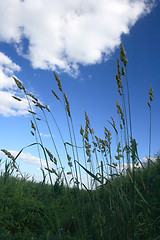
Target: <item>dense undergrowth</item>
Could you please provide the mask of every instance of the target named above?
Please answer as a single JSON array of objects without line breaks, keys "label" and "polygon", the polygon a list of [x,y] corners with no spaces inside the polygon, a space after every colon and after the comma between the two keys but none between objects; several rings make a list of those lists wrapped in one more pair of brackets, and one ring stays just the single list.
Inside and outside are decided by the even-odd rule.
[{"label": "dense undergrowth", "polygon": [[[126,189],[130,187],[130,181],[128,176],[124,176],[116,177],[96,190],[79,190],[75,188],[66,188],[62,182],[56,182],[53,186],[48,184],[37,183],[33,181],[29,181],[3,174],[0,178],[0,239],[5,240],[25,240],[32,239],[36,240],[69,239],[93,239],[97,240],[102,239],[108,240],[113,239],[131,239],[131,230],[130,195],[126,193]],[[140,239],[156,240],[160,239],[160,201],[160,160],[158,157],[156,162],[150,166],[150,174],[148,180],[148,168],[142,168],[135,171],[136,186],[140,192],[136,192],[135,203],[135,239]],[[112,208],[109,206],[112,199]],[[77,204],[77,196],[80,204]],[[121,191],[118,196],[117,193],[118,191]],[[123,207],[121,205],[123,199]],[[108,192],[104,190],[107,188]]]},{"label": "dense undergrowth", "polygon": [[[76,141],[69,101],[62,87],[61,80],[54,71],[54,75],[60,92],[60,97],[52,90],[53,95],[59,103],[63,105],[66,115],[67,124],[69,132],[70,142],[65,142],[63,135],[52,112],[48,106],[43,104],[33,95],[27,92],[21,81],[14,77],[15,82],[26,98],[31,116],[31,133],[35,138],[35,142],[26,147],[34,146],[38,148],[41,169],[43,178],[42,182],[28,181],[18,166],[17,159],[25,148],[21,149],[19,153],[15,156],[3,148],[2,150],[7,156],[9,160],[3,163],[4,169],[1,174],[0,181],[0,240],[95,240],[160,240],[160,159],[158,154],[155,158],[151,158],[151,129],[153,90],[150,85],[148,106],[150,115],[149,126],[149,155],[145,166],[139,158],[136,141],[132,135],[132,128],[127,67],[128,62],[123,45],[121,43],[120,50],[120,61],[117,57],[117,68],[118,72],[116,76],[119,97],[116,105],[118,117],[117,124],[111,116],[112,121],[108,121],[116,137],[116,147],[112,148],[112,133],[108,128],[104,127],[104,139],[97,137],[94,130],[91,126],[89,118],[85,111],[85,127],[81,126],[80,132],[82,139],[82,145],[80,147],[84,154],[84,160],[80,159],[79,154],[79,148]],[[59,133],[65,153],[65,162],[69,163],[67,171],[64,165],[64,156],[62,159],[52,132],[49,121],[51,118]],[[47,126],[52,145],[52,154],[44,144],[39,128],[39,123],[40,119]],[[15,100],[22,101],[21,97],[13,96]],[[69,146],[72,151],[67,151]],[[84,181],[84,176],[86,176],[86,181]]]}]

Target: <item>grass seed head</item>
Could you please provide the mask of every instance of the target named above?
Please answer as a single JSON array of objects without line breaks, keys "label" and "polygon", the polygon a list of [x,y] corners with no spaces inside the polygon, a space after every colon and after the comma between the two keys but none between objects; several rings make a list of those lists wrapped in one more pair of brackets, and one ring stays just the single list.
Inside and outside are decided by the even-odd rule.
[{"label": "grass seed head", "polygon": [[[123,45],[121,42],[120,49],[120,58],[122,62],[123,62],[125,67],[126,67],[128,63],[128,59],[126,57],[126,53],[124,49]],[[122,75],[123,75],[123,74],[122,73]]]},{"label": "grass seed head", "polygon": [[92,130],[89,126],[89,131],[91,135],[93,134]]},{"label": "grass seed head", "polygon": [[85,118],[87,127],[89,127],[90,121],[88,116],[85,110]]},{"label": "grass seed head", "polygon": [[105,140],[106,138],[109,143],[110,143],[112,138],[111,135],[110,129],[109,131],[106,127],[104,127],[105,131],[104,134],[105,132]]},{"label": "grass seed head", "polygon": [[124,49],[122,42],[120,45],[120,58],[122,62],[123,62],[126,57],[126,53]]},{"label": "grass seed head", "polygon": [[46,107],[41,104],[38,102],[37,102],[35,106],[40,108],[42,110],[46,108]]},{"label": "grass seed head", "polygon": [[149,102],[147,102],[148,106],[151,107],[151,103]]},{"label": "grass seed head", "polygon": [[121,113],[121,119],[123,123],[124,127],[125,126],[125,122],[124,115],[125,114]]},{"label": "grass seed head", "polygon": [[22,90],[26,93],[26,90],[21,81],[19,80],[14,76],[13,77],[13,78],[18,88]]},{"label": "grass seed head", "polygon": [[83,136],[84,132],[84,130],[81,124],[80,134]]},{"label": "grass seed head", "polygon": [[56,80],[58,84],[59,90],[62,91],[62,86],[60,78],[58,77],[55,71],[54,70],[54,75]]},{"label": "grass seed head", "polygon": [[125,70],[123,66],[121,69],[121,71],[123,76],[125,76]]},{"label": "grass seed head", "polygon": [[60,100],[59,96],[52,90],[52,92],[57,99]]},{"label": "grass seed head", "polygon": [[90,151],[91,147],[91,145],[87,142],[89,141],[85,141],[85,143],[86,153],[89,158],[91,158],[91,149]]},{"label": "grass seed head", "polygon": [[56,166],[57,164],[57,160],[54,156],[54,162]]},{"label": "grass seed head", "polygon": [[125,58],[124,62],[124,66],[127,67],[128,61],[129,60]]},{"label": "grass seed head", "polygon": [[120,66],[119,59],[118,57],[117,59],[117,64],[118,72],[118,76],[121,76]]},{"label": "grass seed head", "polygon": [[150,101],[152,101],[154,96],[152,86],[151,84],[149,92],[149,97]]},{"label": "grass seed head", "polygon": [[47,153],[50,158],[51,161],[53,161],[53,155],[46,147],[45,149]]},{"label": "grass seed head", "polygon": [[[117,113],[121,115],[121,119],[123,123],[123,125],[125,125],[125,121],[123,112],[119,104],[118,100],[117,99],[117,104],[116,105],[117,109]],[[122,129],[122,128],[121,127],[121,129]]]},{"label": "grass seed head", "polygon": [[117,64],[118,74],[116,74],[117,85],[118,87],[118,91],[120,94],[121,95],[122,95],[121,90],[121,89],[123,86],[121,74],[119,60],[119,58],[117,58]]},{"label": "grass seed head", "polygon": [[26,94],[29,96],[37,102],[39,100],[32,94]]},{"label": "grass seed head", "polygon": [[72,167],[72,162],[70,160],[68,163],[69,167]]},{"label": "grass seed head", "polygon": [[92,134],[95,134],[95,132],[93,128],[91,130]]},{"label": "grass seed head", "polygon": [[36,115],[36,113],[30,110],[27,111],[30,113]]},{"label": "grass seed head", "polygon": [[117,148],[117,152],[120,153],[121,151],[121,143],[119,141]]},{"label": "grass seed head", "polygon": [[70,155],[67,153],[67,158],[69,162],[71,159]]},{"label": "grass seed head", "polygon": [[69,117],[71,117],[70,110],[69,102],[67,97],[64,91],[64,96],[66,104],[66,109],[68,113]]},{"label": "grass seed head", "polygon": [[33,120],[29,120],[31,121],[31,127],[36,131],[36,128],[33,122],[32,121]]},{"label": "grass seed head", "polygon": [[119,108],[120,106],[117,98],[116,108],[117,106],[117,111],[118,115],[120,111]]},{"label": "grass seed head", "polygon": [[32,131],[30,131],[33,136],[34,136],[34,132]]},{"label": "grass seed head", "polygon": [[98,143],[99,139],[96,135],[95,137],[95,138]]},{"label": "grass seed head", "polygon": [[113,117],[111,117],[113,124],[114,127],[116,127],[115,121]]},{"label": "grass seed head", "polygon": [[84,138],[88,141],[89,141],[88,134],[87,130],[84,135]]},{"label": "grass seed head", "polygon": [[13,160],[14,160],[14,156],[8,151],[4,149],[1,149],[2,153],[3,151],[7,157],[12,159]]},{"label": "grass seed head", "polygon": [[20,101],[22,100],[18,97],[14,96],[11,96],[18,101]]}]

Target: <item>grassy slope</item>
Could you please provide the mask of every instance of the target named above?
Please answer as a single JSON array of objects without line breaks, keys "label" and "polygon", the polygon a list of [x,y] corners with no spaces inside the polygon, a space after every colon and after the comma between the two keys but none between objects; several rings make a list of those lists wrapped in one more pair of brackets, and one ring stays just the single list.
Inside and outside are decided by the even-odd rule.
[{"label": "grassy slope", "polygon": [[[53,186],[49,185],[43,185],[40,183],[31,182],[11,177],[5,177],[4,175],[0,177],[0,239],[7,240],[26,240],[31,239],[38,240],[45,239],[52,240],[62,227],[64,229],[57,239],[93,239],[97,240],[101,239],[110,240],[120,239],[127,240],[131,239],[131,225],[130,204],[131,196],[129,191],[126,195],[131,180],[126,176],[122,176],[114,179],[103,187],[94,191],[89,191],[65,188],[62,183],[57,183]],[[147,168],[136,171],[136,185],[137,189],[135,199],[135,239],[141,239],[156,240],[160,239],[160,212],[158,208],[160,209],[160,162],[159,159],[155,165],[150,166],[149,177]],[[109,204],[112,199],[112,206]]]}]

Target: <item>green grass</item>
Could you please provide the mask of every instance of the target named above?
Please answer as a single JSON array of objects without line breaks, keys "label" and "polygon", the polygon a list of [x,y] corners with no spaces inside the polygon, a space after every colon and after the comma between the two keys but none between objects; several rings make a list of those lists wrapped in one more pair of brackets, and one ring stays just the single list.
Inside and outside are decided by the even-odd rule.
[{"label": "green grass", "polygon": [[[136,140],[132,137],[132,125],[131,110],[129,94],[129,84],[127,72],[127,62],[126,53],[122,44],[120,45],[120,62],[117,58],[117,69],[118,73],[116,77],[118,89],[117,112],[120,121],[116,123],[112,116],[110,121],[108,121],[112,131],[104,126],[104,139],[97,137],[86,112],[85,113],[85,127],[81,126],[80,132],[82,139],[82,146],[77,146],[76,137],[68,98],[63,89],[61,81],[54,71],[54,75],[58,85],[60,95],[59,96],[52,90],[54,96],[64,108],[69,132],[70,142],[66,142],[55,117],[47,106],[42,105],[40,101],[26,90],[21,81],[14,77],[15,82],[20,90],[22,90],[28,102],[29,110],[32,118],[31,123],[31,133],[35,138],[35,142],[24,148],[14,157],[5,149],[1,150],[7,155],[8,159],[4,164],[4,171],[1,175],[0,180],[0,239],[8,240],[35,239],[39,240],[43,239],[54,240],[58,239],[73,240],[139,240],[143,239],[152,240],[156,240],[160,239],[160,205],[159,201],[160,197],[160,160],[158,154],[154,164],[151,160],[151,118],[152,114],[151,110],[151,106],[153,98],[153,90],[150,86],[148,106],[150,116],[149,129],[149,154],[148,163],[144,166],[138,156]],[[17,164],[17,159],[25,148],[29,148],[31,146],[37,147],[39,155],[43,179],[41,183],[37,183],[34,181],[28,181]],[[64,168],[62,159],[52,132],[48,118],[52,119],[60,135],[66,156],[65,162],[68,162],[68,175]],[[55,154],[55,157],[50,150],[46,148],[41,137],[39,127],[39,122],[42,118],[48,129]],[[79,150],[83,151],[84,157],[83,162],[80,161]],[[116,150],[112,146],[113,136],[116,136]],[[45,158],[46,166],[44,167],[41,160]],[[87,177],[87,181],[85,183],[83,177],[84,173]],[[21,101],[20,97],[13,96],[17,101]],[[126,93],[122,86],[126,84]],[[48,176],[49,184],[45,182]]]},{"label": "green grass", "polygon": [[[59,230],[63,229],[58,239],[120,239],[131,239],[131,233],[132,229],[130,207],[130,197],[125,190],[130,184],[130,180],[128,176],[116,177],[99,189],[91,191],[81,190],[74,188],[67,189],[62,182],[57,182],[53,185],[37,183],[33,181],[28,181],[9,176],[6,178],[4,175],[0,177],[0,229],[0,239],[6,240],[45,239],[52,240]],[[136,186],[139,190],[141,194],[136,193],[135,202],[135,239],[146,239],[150,240],[157,239],[160,233],[160,224],[159,206],[160,192],[159,188],[160,184],[160,159],[158,158],[156,163],[150,166],[150,185],[148,186],[148,168],[136,170],[135,177]],[[77,194],[81,205],[80,209],[77,203]],[[83,224],[85,224],[85,232],[81,232],[84,227]],[[105,189],[106,187],[110,193],[106,192]],[[110,204],[112,199],[112,209]],[[73,213],[73,203],[75,208]],[[119,196],[117,193],[119,190]]]}]

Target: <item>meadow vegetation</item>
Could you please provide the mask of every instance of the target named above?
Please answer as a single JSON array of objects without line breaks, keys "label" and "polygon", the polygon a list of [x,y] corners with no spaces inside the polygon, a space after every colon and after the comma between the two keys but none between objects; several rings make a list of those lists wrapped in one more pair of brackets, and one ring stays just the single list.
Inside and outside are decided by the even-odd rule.
[{"label": "meadow vegetation", "polygon": [[[116,77],[118,89],[117,112],[119,119],[118,123],[111,117],[112,121],[108,121],[116,137],[116,149],[112,149],[112,133],[108,128],[104,127],[104,139],[97,137],[86,112],[85,113],[85,127],[81,126],[80,132],[82,139],[82,146],[77,146],[70,106],[67,96],[63,89],[61,81],[54,71],[54,75],[58,85],[60,95],[52,90],[54,97],[64,106],[69,133],[70,138],[70,142],[66,142],[58,124],[51,110],[47,105],[43,105],[35,96],[27,92],[21,81],[13,77],[19,89],[23,91],[28,103],[30,113],[32,118],[31,123],[31,133],[35,138],[35,142],[26,147],[34,146],[38,148],[40,163],[43,179],[41,182],[29,181],[19,167],[17,161],[25,147],[15,156],[3,148],[2,150],[9,159],[0,163],[5,167],[0,177],[0,239],[7,240],[26,240],[30,239],[37,240],[54,240],[58,239],[71,240],[146,240],[160,240],[160,234],[160,158],[159,154],[155,155],[154,160],[151,156],[151,125],[153,93],[152,87],[150,85],[148,106],[150,115],[149,130],[149,154],[146,165],[139,159],[136,140],[132,137],[132,127],[129,88],[127,69],[128,60],[122,43],[120,49],[120,61],[117,57],[117,72]],[[52,131],[48,119],[49,114],[56,126],[62,141],[69,170],[66,171]],[[37,115],[37,111],[41,111],[41,115],[48,129],[50,135],[54,150],[50,150],[45,147],[39,128],[39,122],[42,119]],[[83,162],[80,161],[79,152],[80,147],[84,154]],[[42,153],[46,163],[45,168],[42,162]],[[19,97],[13,96],[16,101],[23,101]],[[125,83],[127,91],[123,92]],[[86,176],[86,180],[84,181],[84,172]],[[67,151],[69,147],[72,151]]]}]

